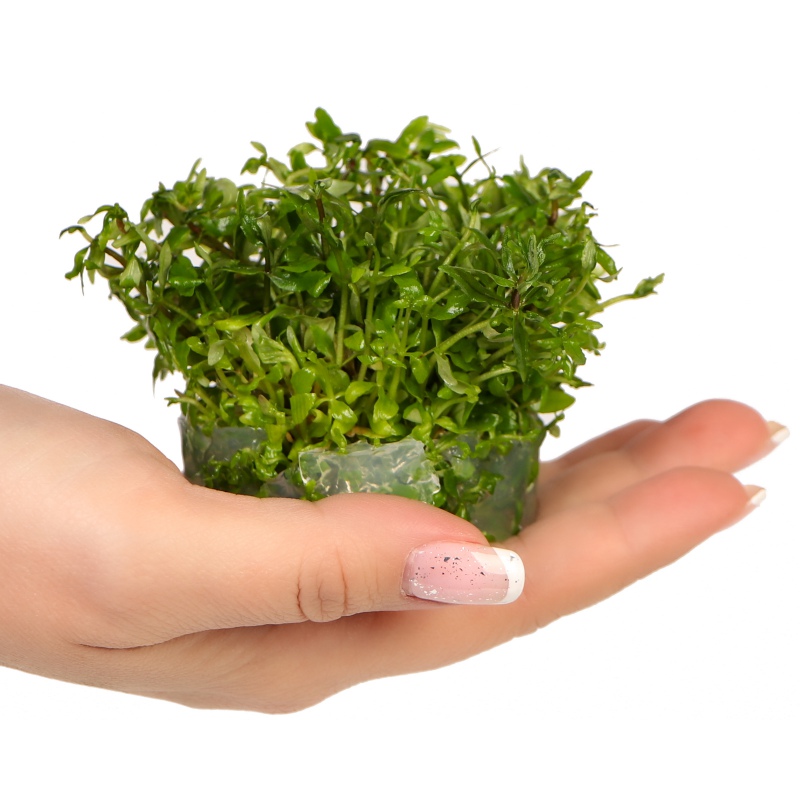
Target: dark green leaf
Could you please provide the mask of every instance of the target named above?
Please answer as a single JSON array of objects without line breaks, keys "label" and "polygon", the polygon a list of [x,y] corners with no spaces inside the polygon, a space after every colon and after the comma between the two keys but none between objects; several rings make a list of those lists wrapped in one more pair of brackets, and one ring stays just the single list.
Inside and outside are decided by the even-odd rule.
[{"label": "dark green leaf", "polygon": [[190,297],[194,294],[196,287],[203,283],[203,279],[199,270],[195,268],[185,256],[180,255],[173,259],[168,274],[168,283],[177,290],[179,294],[185,297]]},{"label": "dark green leaf", "polygon": [[[503,301],[488,290],[489,289],[478,281],[481,275],[474,270],[452,266],[441,266],[440,270],[451,277],[467,297],[476,302],[483,302],[493,306],[501,305]],[[492,280],[487,275],[486,280]]]},{"label": "dark green leaf", "polygon": [[422,189],[412,188],[405,188],[391,191],[387,193],[380,198],[378,203],[379,207],[384,207],[389,204],[398,202],[408,195],[413,194],[418,194],[422,193]]},{"label": "dark green leaf", "polygon": [[290,292],[306,292],[314,298],[318,298],[332,278],[331,273],[324,273],[314,270],[302,273],[293,273],[283,270],[278,270],[270,274],[270,279],[275,286],[283,291]]},{"label": "dark green leaf", "polygon": [[641,298],[646,296],[655,292],[656,287],[662,283],[665,275],[663,273],[653,278],[641,280],[634,290],[633,295],[634,298]]},{"label": "dark green leaf", "polygon": [[401,160],[408,157],[408,147],[400,143],[396,143],[389,140],[379,139],[373,139],[368,142],[366,148],[367,152],[382,152],[394,159]]}]

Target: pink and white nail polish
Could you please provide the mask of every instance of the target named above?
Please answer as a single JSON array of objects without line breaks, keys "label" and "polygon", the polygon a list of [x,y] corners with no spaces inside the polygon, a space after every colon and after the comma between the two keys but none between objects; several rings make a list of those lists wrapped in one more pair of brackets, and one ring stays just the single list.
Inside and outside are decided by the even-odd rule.
[{"label": "pink and white nail polish", "polygon": [[486,605],[511,603],[521,595],[524,584],[524,566],[518,554],[509,550],[478,545],[467,545],[447,542],[429,544],[412,551],[407,560],[403,577],[403,590],[407,595],[443,603]]}]

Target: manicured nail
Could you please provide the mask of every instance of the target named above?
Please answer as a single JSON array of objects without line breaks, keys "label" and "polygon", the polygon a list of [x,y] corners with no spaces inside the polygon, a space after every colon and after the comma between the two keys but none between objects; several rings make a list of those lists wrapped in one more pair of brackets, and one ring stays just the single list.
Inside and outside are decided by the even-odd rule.
[{"label": "manicured nail", "polygon": [[760,505],[766,497],[766,490],[762,487],[754,485],[746,485],[744,488],[748,498],[748,505],[754,508]]},{"label": "manicured nail", "polygon": [[770,441],[776,446],[783,442],[789,437],[790,433],[789,429],[785,426],[775,421],[771,421],[766,424],[770,433]]},{"label": "manicured nail", "polygon": [[428,544],[412,551],[406,562],[402,586],[405,593],[410,596],[444,603],[486,605],[511,603],[521,595],[524,584],[524,566],[518,554],[513,551],[485,546],[441,542]]}]

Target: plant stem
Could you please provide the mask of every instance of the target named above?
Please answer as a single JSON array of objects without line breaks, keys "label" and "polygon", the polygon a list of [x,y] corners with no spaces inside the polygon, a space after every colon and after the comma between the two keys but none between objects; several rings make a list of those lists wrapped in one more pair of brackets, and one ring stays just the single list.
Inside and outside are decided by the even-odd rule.
[{"label": "plant stem", "polygon": [[490,326],[492,319],[479,321],[467,326],[439,344],[433,350],[438,353],[443,354],[453,345],[464,338],[480,331]]},{"label": "plant stem", "polygon": [[486,360],[484,366],[488,366],[494,363],[498,360],[502,358],[509,353],[513,351],[513,344],[504,347],[499,349],[491,354]]},{"label": "plant stem", "polygon": [[427,335],[428,331],[429,319],[427,313],[423,313],[420,329],[420,336],[418,346],[421,351],[425,351]]},{"label": "plant stem", "polygon": [[[200,226],[188,221],[187,225],[190,230],[195,236],[199,242],[227,256],[232,259],[236,260],[236,254],[227,246],[215,238],[205,233]],[[175,223],[172,224],[181,224]]]},{"label": "plant stem", "polygon": [[[376,248],[373,248],[371,256],[372,266],[370,271],[368,296],[366,313],[364,321],[365,353],[368,353],[373,330],[373,322],[374,304],[376,292],[376,283],[379,258]],[[367,365],[366,362],[362,362],[359,371],[358,379],[363,380],[366,374]]]},{"label": "plant stem", "polygon": [[432,299],[431,305],[436,305],[439,301],[443,299],[453,290],[452,285],[441,292]]},{"label": "plant stem", "polygon": [[[466,244],[472,232],[469,227],[463,232],[460,239],[447,255],[441,266],[449,266],[460,252]],[[427,293],[431,295],[436,291],[441,281],[445,279],[445,275],[440,269],[434,278],[432,283]],[[474,220],[471,217],[470,221],[471,226]]]},{"label": "plant stem", "polygon": [[401,351],[398,356],[404,363],[395,367],[390,388],[389,395],[392,400],[395,400],[399,386],[401,376],[405,370],[405,359],[407,348],[410,324],[411,308],[406,309],[404,321],[404,326],[401,344]]},{"label": "plant stem", "polygon": [[262,304],[262,308],[266,314],[271,304],[271,284],[270,280],[271,266],[270,252],[266,244],[263,248],[264,262],[264,295]]},{"label": "plant stem", "polygon": [[190,322],[194,323],[196,322],[195,318],[190,315],[182,309],[166,300],[162,300],[160,304],[173,312],[183,317]]},{"label": "plant stem", "polygon": [[604,310],[612,305],[626,300],[637,299],[638,295],[632,293],[617,296],[595,305],[586,312],[586,316],[591,316]]},{"label": "plant stem", "polygon": [[342,287],[338,322],[336,336],[336,362],[339,367],[343,366],[344,358],[344,339],[345,329],[348,321],[349,303],[349,296],[350,290],[348,285]]},{"label": "plant stem", "polygon": [[124,267],[126,267],[127,263],[124,258],[107,246],[104,250],[105,254],[111,257]]},{"label": "plant stem", "polygon": [[474,383],[480,383],[505,374],[509,374],[515,372],[515,368],[508,366],[503,366],[487,372],[474,379]]}]

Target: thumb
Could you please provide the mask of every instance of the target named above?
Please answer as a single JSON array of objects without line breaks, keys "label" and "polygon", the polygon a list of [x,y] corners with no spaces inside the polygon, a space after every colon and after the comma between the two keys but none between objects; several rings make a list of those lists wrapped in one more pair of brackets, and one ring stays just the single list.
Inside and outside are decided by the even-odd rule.
[{"label": "thumb", "polygon": [[[114,638],[125,629],[136,632],[137,644],[153,644],[185,634],[216,629],[310,621],[325,622],[362,612],[434,608],[440,603],[490,604],[511,602],[521,594],[524,578],[523,564],[515,552],[489,547],[478,529],[458,517],[418,501],[378,494],[341,494],[314,503],[288,499],[260,499],[223,493],[186,484],[138,515],[128,536],[119,537],[94,587],[105,594],[101,604],[108,611]],[[122,634],[123,641],[105,646],[132,646],[127,634]]]}]

